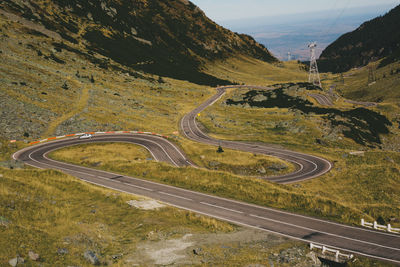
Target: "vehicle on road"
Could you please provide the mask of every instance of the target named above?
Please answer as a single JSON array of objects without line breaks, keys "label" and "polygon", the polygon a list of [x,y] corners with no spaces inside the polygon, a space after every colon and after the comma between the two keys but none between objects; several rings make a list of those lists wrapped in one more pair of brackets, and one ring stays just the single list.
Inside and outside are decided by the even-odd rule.
[{"label": "vehicle on road", "polygon": [[80,135],[79,139],[89,139],[93,137],[93,135],[91,134],[85,134],[81,136]]}]

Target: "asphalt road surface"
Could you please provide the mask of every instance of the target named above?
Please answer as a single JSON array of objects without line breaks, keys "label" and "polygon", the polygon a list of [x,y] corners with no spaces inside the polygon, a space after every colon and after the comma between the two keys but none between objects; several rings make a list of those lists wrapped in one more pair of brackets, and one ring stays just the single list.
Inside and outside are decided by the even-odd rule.
[{"label": "asphalt road surface", "polygon": [[[118,174],[55,161],[47,157],[49,152],[68,146],[86,143],[103,142],[124,142],[137,144],[147,148],[156,160],[167,162],[176,166],[188,166],[192,164],[180,150],[168,140],[157,136],[133,134],[123,134],[119,135],[106,135],[96,136],[91,139],[67,139],[51,142],[29,147],[15,153],[13,157],[37,168],[52,169],[57,169],[77,177],[90,183],[125,192],[149,197],[177,207],[210,216],[237,224],[255,228],[282,235],[305,242],[328,246],[342,251],[380,259],[400,265],[400,235],[349,226],[327,221],[236,201],[178,188]],[[216,101],[226,92],[221,87],[215,96],[195,110],[184,117],[181,122],[183,131],[188,138],[208,144],[217,145],[258,153],[274,155],[302,165],[295,173],[280,177],[275,179],[279,182],[286,182],[297,181],[312,178],[327,172],[330,168],[330,163],[323,159],[305,154],[274,148],[264,145],[215,140],[204,134],[196,125],[195,119],[197,114],[205,108]]]},{"label": "asphalt road surface", "polygon": [[[264,144],[247,143],[243,142],[221,140],[210,137],[200,129],[196,122],[196,116],[209,106],[213,104],[221,98],[226,93],[226,89],[233,88],[248,87],[246,86],[217,87],[217,94],[209,99],[193,111],[185,115],[181,121],[181,129],[186,137],[192,140],[202,143],[216,146],[220,145],[223,147],[248,152],[268,155],[277,157],[292,163],[297,167],[295,172],[281,176],[269,177],[263,178],[275,182],[285,184],[307,180],[322,175],[330,170],[332,166],[330,162],[324,159],[319,157],[291,151]],[[270,90],[272,88],[261,87],[250,87],[252,88]]]},{"label": "asphalt road surface", "polygon": [[334,105],[333,104],[330,98],[327,96],[319,94],[310,94],[312,93],[308,94],[310,96],[314,98],[320,105],[330,106]]}]

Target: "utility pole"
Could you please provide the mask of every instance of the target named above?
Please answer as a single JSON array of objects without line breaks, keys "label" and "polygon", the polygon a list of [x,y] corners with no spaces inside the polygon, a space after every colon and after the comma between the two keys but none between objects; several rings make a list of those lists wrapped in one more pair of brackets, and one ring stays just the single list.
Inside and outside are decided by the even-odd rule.
[{"label": "utility pole", "polygon": [[316,53],[315,50],[317,46],[315,41],[314,43],[309,44],[310,52],[311,56],[310,60],[310,64],[309,81],[311,83],[322,88],[321,82],[318,69],[316,57]]}]

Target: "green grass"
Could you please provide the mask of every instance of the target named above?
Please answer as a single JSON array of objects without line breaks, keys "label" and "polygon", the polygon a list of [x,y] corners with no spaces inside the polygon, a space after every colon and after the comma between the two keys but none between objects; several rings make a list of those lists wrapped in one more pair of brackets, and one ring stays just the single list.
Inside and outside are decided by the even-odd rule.
[{"label": "green grass", "polygon": [[[377,68],[379,61],[370,64],[367,66],[351,70],[345,73],[333,75],[331,74],[323,74],[326,75],[325,87],[328,88],[330,84],[334,84],[337,86],[337,90],[343,97],[359,101],[368,101],[382,103],[380,102],[398,103],[400,99],[399,88],[400,90],[400,62],[395,62],[381,68]],[[370,82],[369,79],[370,68],[374,69],[375,78],[376,78],[375,82]]]},{"label": "green grass", "polygon": [[[24,257],[29,265],[34,263],[28,259],[27,255],[30,250],[39,253],[45,266],[76,265],[88,265],[82,256],[85,250],[90,249],[95,251],[102,261],[113,263],[111,255],[122,253],[128,255],[135,251],[137,244],[146,240],[149,232],[154,231],[159,232],[171,237],[178,237],[186,233],[221,233],[234,231],[235,227],[229,224],[174,208],[166,207],[156,211],[144,211],[130,207],[126,202],[138,197],[90,185],[62,173],[49,170],[44,171],[32,170],[12,170],[0,169],[1,176],[0,181],[0,216],[9,222],[8,227],[0,226],[0,264],[5,266],[9,259],[13,258],[18,254]],[[69,253],[65,255],[59,255],[56,251],[60,248],[67,248]]]},{"label": "green grass", "polygon": [[[389,149],[385,150],[373,149],[359,145],[346,138],[326,124],[320,116],[312,114],[302,114],[288,109],[268,108],[253,108],[237,106],[228,106],[224,103],[227,98],[234,98],[236,94],[240,94],[246,91],[231,90],[222,100],[203,112],[199,120],[214,137],[231,140],[256,141],[275,144],[295,150],[320,156],[326,158],[335,164],[333,170],[321,177],[296,185],[291,193],[301,194],[305,196],[319,197],[350,209],[352,214],[362,214],[375,219],[381,216],[388,222],[400,224],[400,171],[400,158],[399,153]],[[395,134],[381,136],[384,141],[383,147],[389,146]],[[366,150],[365,156],[351,156],[350,151]],[[331,213],[334,209],[323,210],[315,212],[321,216]],[[324,140],[324,145],[317,144],[316,139]],[[394,133],[398,131],[395,124],[390,130]],[[336,134],[330,137],[332,130]],[[301,205],[295,210],[301,210]],[[341,218],[342,222],[348,220]]]},{"label": "green grass", "polygon": [[304,70],[301,65],[294,61],[288,62],[268,63],[252,58],[240,55],[234,55],[236,56],[220,61],[210,62],[206,65],[205,70],[208,73],[216,77],[241,84],[242,83],[250,85],[269,85],[284,82],[295,82],[304,81],[308,79],[307,73]]},{"label": "green grass", "polygon": [[[204,169],[186,168],[176,168],[166,164],[143,160],[147,156],[143,155],[136,160],[128,155],[137,153],[131,145],[119,145],[126,147],[118,150],[119,156],[115,157],[109,150],[109,146],[98,145],[89,145],[75,146],[56,151],[50,154],[52,158],[94,168],[111,171],[142,178],[192,190],[208,193],[258,204],[316,216],[347,223],[358,224],[361,218],[365,217],[371,220],[377,211],[372,209],[367,204],[362,208],[349,201],[345,202],[342,197],[343,193],[335,197],[336,191],[328,195],[318,191],[326,181],[322,180],[314,190],[305,190],[303,184],[298,188],[291,186],[278,185],[262,180],[234,175],[226,172],[209,171]],[[379,201],[397,198],[397,189],[386,192],[386,198],[382,194]],[[397,207],[386,211],[392,214],[398,211]],[[358,201],[365,200],[361,196]],[[329,186],[335,185],[332,181]],[[349,195],[354,194],[350,190]]]},{"label": "green grass", "polygon": [[[399,143],[397,123],[391,129],[392,135],[384,136],[383,150],[366,148],[344,138],[327,139],[325,146],[318,145],[315,141],[329,135],[331,129],[319,116],[299,114],[288,109],[262,109],[227,106],[219,102],[201,114],[200,120],[212,135],[223,139],[267,142],[299,151],[319,155],[334,162],[334,169],[322,177],[292,186],[283,186],[235,174],[248,165],[254,170],[260,160],[267,165],[277,161],[271,158],[230,151],[220,154],[215,153],[216,148],[194,143],[179,136],[179,119],[213,94],[214,89],[164,77],[165,83],[157,83],[158,77],[142,73],[136,78],[125,73],[137,73],[133,70],[110,60],[110,69],[104,69],[91,63],[85,58],[64,49],[55,53],[53,41],[45,37],[33,35],[17,23],[9,21],[0,15],[0,25],[3,35],[1,39],[0,90],[6,127],[1,129],[2,140],[0,152],[0,161],[8,161],[12,153],[26,145],[22,140],[33,140],[50,135],[99,130],[139,130],[164,133],[171,136],[198,165],[208,167],[210,161],[218,161],[224,166],[218,171],[178,168],[145,160],[149,155],[143,150],[131,149],[128,159],[117,150],[108,149],[114,158],[102,156],[102,150],[77,147],[63,150],[73,152],[80,148],[89,157],[77,159],[67,155],[63,159],[87,166],[105,169],[190,189],[348,223],[359,224],[360,217],[371,221],[381,216],[388,222],[391,217],[400,219]],[[113,252],[133,250],[152,227],[173,235],[190,232],[224,232],[233,230],[231,225],[170,208],[156,212],[132,210],[126,207],[125,201],[133,197],[84,184],[71,177],[53,171],[19,170],[0,170],[5,177],[0,179],[0,215],[13,223],[7,228],[0,228],[0,259],[2,264],[19,253],[27,258],[26,253],[30,248],[41,254],[48,265],[85,265],[82,259],[83,248],[95,248],[106,261]],[[308,75],[296,61],[274,65],[240,56],[206,65],[205,71],[217,77],[239,83],[269,85],[281,82],[305,81]],[[364,86],[367,75],[366,68],[344,78],[347,88],[339,88],[347,98],[357,98],[362,93],[369,93],[361,100],[373,100],[383,96],[384,102],[376,108],[393,122],[397,122],[397,81],[395,74],[389,81],[380,80],[368,87]],[[248,246],[241,249],[242,257],[261,257],[259,253]],[[69,255],[61,257],[55,252],[59,246],[71,246]],[[327,73],[322,78],[326,89],[337,77]],[[67,63],[62,65],[44,57],[52,53]],[[364,157],[348,155],[351,150],[368,150]],[[339,100],[334,104],[348,110],[354,106]],[[214,250],[221,255],[215,258],[229,263],[229,257],[223,258],[224,251]],[[64,244],[64,237],[72,237],[72,244]],[[79,45],[68,44],[75,49],[86,50]],[[10,144],[7,139],[18,139],[17,144]],[[378,78],[389,69],[378,70]],[[94,216],[91,212],[92,206],[98,207]],[[65,81],[68,85],[68,91],[61,88]],[[146,227],[134,228],[144,221]],[[180,224],[185,230],[175,229]],[[362,260],[360,266],[369,266]],[[9,208],[13,199],[14,210]],[[238,93],[232,90],[227,96]],[[236,164],[235,159],[241,162],[246,164]],[[95,82],[89,81],[92,74]],[[37,49],[44,55],[39,57]]]}]

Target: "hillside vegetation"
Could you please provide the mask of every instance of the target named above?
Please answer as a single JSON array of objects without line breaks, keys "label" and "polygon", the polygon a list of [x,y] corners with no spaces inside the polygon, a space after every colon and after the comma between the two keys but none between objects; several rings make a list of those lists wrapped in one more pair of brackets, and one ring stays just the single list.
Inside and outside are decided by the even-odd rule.
[{"label": "hillside vegetation", "polygon": [[[0,2],[0,161],[0,230],[0,266],[18,254],[31,263],[27,255],[30,250],[40,254],[43,266],[73,265],[87,266],[83,254],[87,250],[93,250],[101,261],[111,266],[131,266],[138,258],[144,266],[157,263],[149,254],[167,253],[161,249],[175,244],[190,243],[192,233],[197,239],[177,254],[184,254],[181,264],[244,266],[253,263],[278,266],[291,266],[298,261],[309,267],[312,263],[306,258],[307,248],[301,245],[257,232],[240,234],[241,230],[229,224],[168,207],[155,211],[146,211],[130,207],[125,201],[139,198],[89,185],[56,171],[35,170],[11,159],[11,154],[36,139],[77,132],[117,130],[141,130],[165,134],[203,169],[178,168],[151,160],[147,152],[128,145],[97,145],[66,148],[52,154],[58,159],[95,168],[99,168],[208,193],[357,225],[362,217],[368,220],[381,219],[395,226],[400,226],[400,173],[399,142],[393,142],[399,134],[396,102],[383,102],[375,108],[364,109],[338,100],[330,110],[318,105],[307,93],[324,93],[306,83],[292,84],[307,80],[307,74],[298,62],[279,63],[265,49],[248,36],[235,34],[217,25],[205,17],[204,13],[187,0],[161,1],[129,0],[99,1],[55,0],[27,1],[11,0]],[[203,112],[199,118],[209,134],[220,138],[256,142],[265,142],[324,157],[334,163],[334,169],[322,177],[294,185],[279,185],[255,178],[261,171],[272,175],[291,171],[294,166],[276,159],[229,150],[221,154],[213,147],[192,142],[180,135],[178,123],[182,116],[214,94],[215,90],[204,85],[243,83],[271,86],[283,82],[275,93],[255,92],[248,90],[231,90],[222,100]],[[369,266],[370,261],[361,259],[353,266]],[[325,82],[339,78],[327,73]]]},{"label": "hillside vegetation", "polygon": [[[84,50],[96,52],[126,66],[163,76],[167,76],[208,85],[225,84],[230,82],[216,78],[199,71],[205,60],[221,59],[240,54],[271,62],[277,61],[266,48],[258,43],[250,36],[236,34],[214,23],[196,6],[187,0],[158,1],[152,0],[93,1],[95,0],[81,1],[75,0],[31,1],[3,1],[0,5],[2,9],[21,16],[33,22],[44,25],[47,29],[52,31],[68,45],[75,44],[80,46],[80,52],[87,54]],[[93,59],[90,52],[87,56],[94,62],[103,67],[107,66],[107,59]]]},{"label": "hillside vegetation", "polygon": [[400,5],[399,5],[383,16],[374,19],[364,23],[360,27],[354,31],[343,35],[324,50],[321,55],[318,63],[321,71],[326,72],[333,72],[335,73],[348,71],[352,68],[364,66],[371,62],[385,58],[381,63],[382,66],[400,60],[400,31],[398,30],[400,18]]}]

